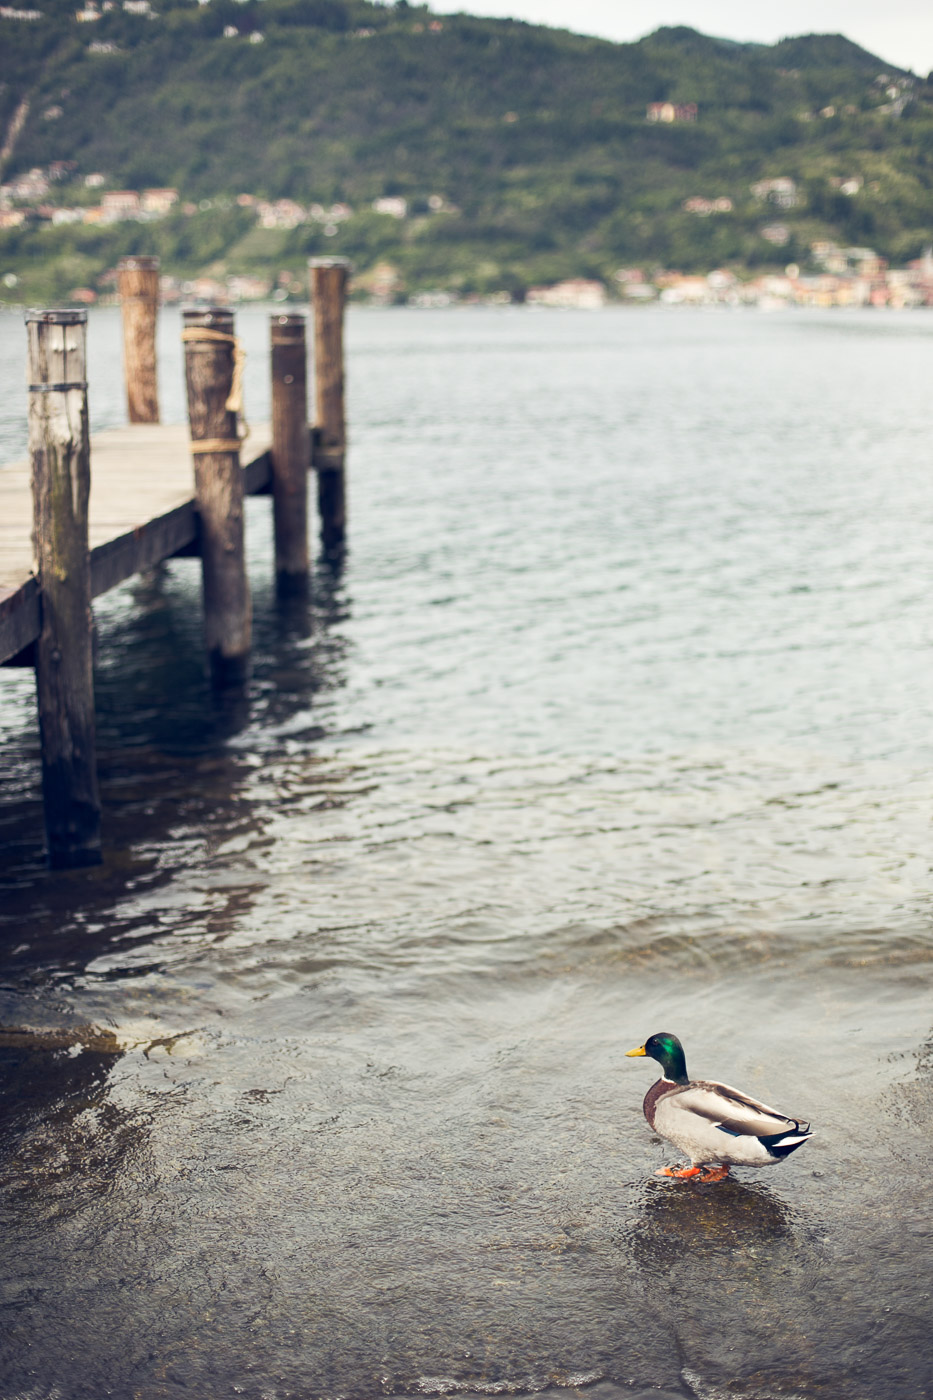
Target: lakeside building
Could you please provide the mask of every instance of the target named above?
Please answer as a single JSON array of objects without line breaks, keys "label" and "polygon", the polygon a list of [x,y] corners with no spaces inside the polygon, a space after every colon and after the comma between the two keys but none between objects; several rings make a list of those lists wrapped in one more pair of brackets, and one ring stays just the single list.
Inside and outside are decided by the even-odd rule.
[{"label": "lakeside building", "polygon": [[606,304],[607,296],[605,285],[599,281],[581,278],[572,278],[550,286],[529,287],[525,299],[527,304],[531,305],[585,309],[598,309]]},{"label": "lakeside building", "polygon": [[777,177],[760,181],[750,185],[751,192],[758,201],[770,203],[781,209],[789,209],[795,207],[800,202],[796,183],[791,177]]},{"label": "lakeside building", "polygon": [[140,206],[143,213],[160,217],[168,214],[178,202],[179,196],[177,189],[171,188],[152,188],[141,191]]},{"label": "lakeside building", "polygon": [[905,268],[893,269],[876,265],[884,260],[864,261],[873,271],[802,273],[796,265],[789,265],[784,274],[769,273],[743,282],[727,269],[717,269],[705,275],[685,274],[673,271],[656,273],[650,281],[641,282],[629,280],[631,269],[621,269],[627,279],[618,281],[623,301],[635,302],[649,299],[652,289],[662,303],[671,306],[757,306],[768,311],[789,307],[886,307],[894,309],[933,307],[933,251],[929,251],[921,258],[913,261]]},{"label": "lakeside building", "polygon": [[408,204],[406,199],[399,197],[382,197],[372,201],[372,209],[376,212],[398,219],[406,218],[408,211]]},{"label": "lakeside building", "polygon": [[106,191],[101,198],[101,222],[113,222],[135,218],[141,210],[140,194],[134,190]]},{"label": "lakeside building", "polygon": [[[757,306],[771,311],[785,307],[887,307],[897,309],[933,307],[933,246],[901,268],[892,268],[873,247],[842,246],[824,237],[811,241],[806,269],[790,262],[781,274],[772,270],[755,277],[721,267],[706,273],[632,266],[620,267],[604,281],[577,275],[555,283],[472,294],[443,284],[428,291],[406,287],[398,269],[384,259],[367,270],[365,264],[354,277],[355,293],[381,306],[415,298],[417,304],[452,304],[456,302],[525,300],[529,306],[598,309],[614,299],[630,305],[658,300],[669,306]],[[0,230],[160,219],[173,212],[187,218],[214,206],[214,201],[182,202],[177,188],[106,189],[107,177],[99,171],[78,177],[73,161],[57,160],[45,168],[35,167],[0,185]],[[291,199],[268,201],[247,192],[235,196],[236,207],[252,211],[260,227],[290,231],[302,224],[318,224],[326,237],[337,235],[340,225],[355,217],[353,208],[345,203],[303,205]],[[288,273],[283,284],[270,281],[278,271],[273,267],[257,272],[233,271],[224,283],[199,278],[194,296],[204,296],[212,285],[219,299],[258,300],[273,292],[281,300],[304,290]],[[100,203],[92,206],[76,203],[59,203],[49,197],[51,186],[73,177],[87,189],[100,190]],[[796,186],[789,177],[776,177],[751,187],[763,204],[785,205],[796,196]],[[701,216],[732,212],[731,198],[696,195],[683,201],[684,211]],[[403,220],[412,206],[400,197],[388,196],[372,201],[371,209]],[[776,250],[790,240],[790,226],[776,222],[758,231]],[[458,212],[443,195],[431,194],[426,207],[434,215]],[[176,291],[168,282],[162,290],[170,298]],[[839,177],[839,185],[856,182],[856,177]]]},{"label": "lakeside building", "polygon": [[685,103],[674,103],[666,101],[648,103],[646,110],[646,120],[650,122],[658,122],[668,124],[676,122],[696,122],[698,114],[698,107],[695,102]]}]

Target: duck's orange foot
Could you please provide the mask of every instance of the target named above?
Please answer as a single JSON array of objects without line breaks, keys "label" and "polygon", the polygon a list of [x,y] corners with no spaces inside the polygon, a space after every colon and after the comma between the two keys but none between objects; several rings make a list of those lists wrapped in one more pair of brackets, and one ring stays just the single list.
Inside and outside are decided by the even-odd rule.
[{"label": "duck's orange foot", "polygon": [[693,1166],[684,1168],[666,1167],[658,1170],[655,1175],[674,1178],[684,1179],[695,1177],[699,1175],[701,1170],[699,1167]]},{"label": "duck's orange foot", "polygon": [[709,1183],[721,1181],[727,1177],[730,1169],[729,1164],[722,1164],[718,1166],[708,1168],[700,1178],[701,1183]]}]

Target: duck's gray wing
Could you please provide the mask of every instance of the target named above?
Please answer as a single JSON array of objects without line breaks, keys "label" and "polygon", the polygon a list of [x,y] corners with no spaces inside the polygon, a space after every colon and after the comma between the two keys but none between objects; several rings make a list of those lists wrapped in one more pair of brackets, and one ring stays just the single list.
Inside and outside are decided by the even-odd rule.
[{"label": "duck's gray wing", "polygon": [[732,1134],[760,1137],[793,1130],[806,1131],[809,1126],[783,1114],[729,1086],[712,1081],[694,1081],[668,1097],[671,1108],[693,1113]]}]

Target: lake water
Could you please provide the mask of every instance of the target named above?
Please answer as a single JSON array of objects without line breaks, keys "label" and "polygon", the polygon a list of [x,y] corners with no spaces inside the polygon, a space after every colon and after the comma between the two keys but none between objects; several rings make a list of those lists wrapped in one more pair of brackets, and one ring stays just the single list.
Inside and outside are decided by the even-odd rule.
[{"label": "lake water", "polygon": [[[248,502],[248,543],[255,615],[254,677],[245,699],[214,701],[204,675],[197,560],[179,560],[98,600],[97,705],[106,853],[99,870],[44,871],[32,673],[0,672],[0,1213],[0,1395],[32,1400],[244,1396],[249,1400],[367,1400],[377,1396],[481,1394],[913,1400],[933,1393],[930,1148],[933,1113],[930,820],[933,791],[933,416],[929,404],[933,319],[921,313],[721,313],[657,308],[598,312],[351,310],[348,321],[350,553],[340,574],[318,565],[310,605],[276,609],[268,499]],[[677,1152],[651,1135],[640,1106],[656,1066],[623,1054],[660,1028],[679,1033],[693,1074],[723,1079],[812,1122],[817,1136],[783,1164],[711,1187],[653,1177]],[[92,429],[123,421],[118,312],[94,311],[89,324]],[[0,315],[0,461],[24,453],[23,325]],[[242,308],[249,416],[266,418],[268,308]],[[160,326],[163,417],[184,417],[178,314],[166,310]]]}]

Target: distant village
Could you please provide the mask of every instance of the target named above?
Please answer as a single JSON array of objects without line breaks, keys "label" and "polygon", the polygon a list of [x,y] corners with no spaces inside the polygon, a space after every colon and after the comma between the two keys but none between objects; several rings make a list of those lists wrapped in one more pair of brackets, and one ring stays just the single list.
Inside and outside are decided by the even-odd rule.
[{"label": "distant village", "polygon": [[[785,307],[885,307],[903,309],[933,306],[933,247],[903,267],[893,268],[871,247],[841,247],[828,239],[811,242],[807,270],[792,262],[779,271],[749,278],[722,266],[702,274],[648,266],[618,267],[606,281],[579,276],[546,286],[531,286],[519,297],[505,291],[483,295],[464,295],[445,287],[407,294],[401,273],[389,260],[357,273],[352,286],[355,298],[375,305],[408,304],[427,307],[480,302],[503,304],[519,299],[532,306],[596,309],[611,303],[707,306],[757,306],[768,311]],[[245,192],[233,198],[186,202],[175,188],[112,189],[103,173],[91,172],[78,183],[74,162],[56,161],[46,168],[36,168],[0,186],[0,229],[159,220],[171,214],[191,217],[213,208],[249,210],[260,228],[286,230],[316,224],[325,237],[333,237],[357,212],[346,203],[302,204],[289,198],[269,201]],[[305,293],[303,280],[290,271],[276,271],[273,277],[235,272],[224,277],[162,278],[162,299],[237,302],[273,299],[281,302]],[[761,238],[777,251],[791,240],[791,230],[779,216],[800,202],[795,180],[779,176],[753,183],[749,191],[767,217],[758,230]],[[733,212],[733,200],[724,194],[696,194],[682,201],[683,212],[698,218],[719,218]],[[70,299],[83,304],[105,303],[114,297],[115,272],[109,272],[93,287],[74,287]],[[404,220],[414,215],[406,198],[389,195],[372,201],[370,211],[389,219]],[[694,121],[695,105],[650,104],[647,121]],[[421,200],[419,215],[458,215],[459,210],[438,193]],[[859,176],[841,176],[830,182],[845,195],[854,196],[863,186]],[[66,203],[56,197],[56,185],[83,191],[82,201]],[[0,267],[0,286],[14,293],[18,278]]]}]

